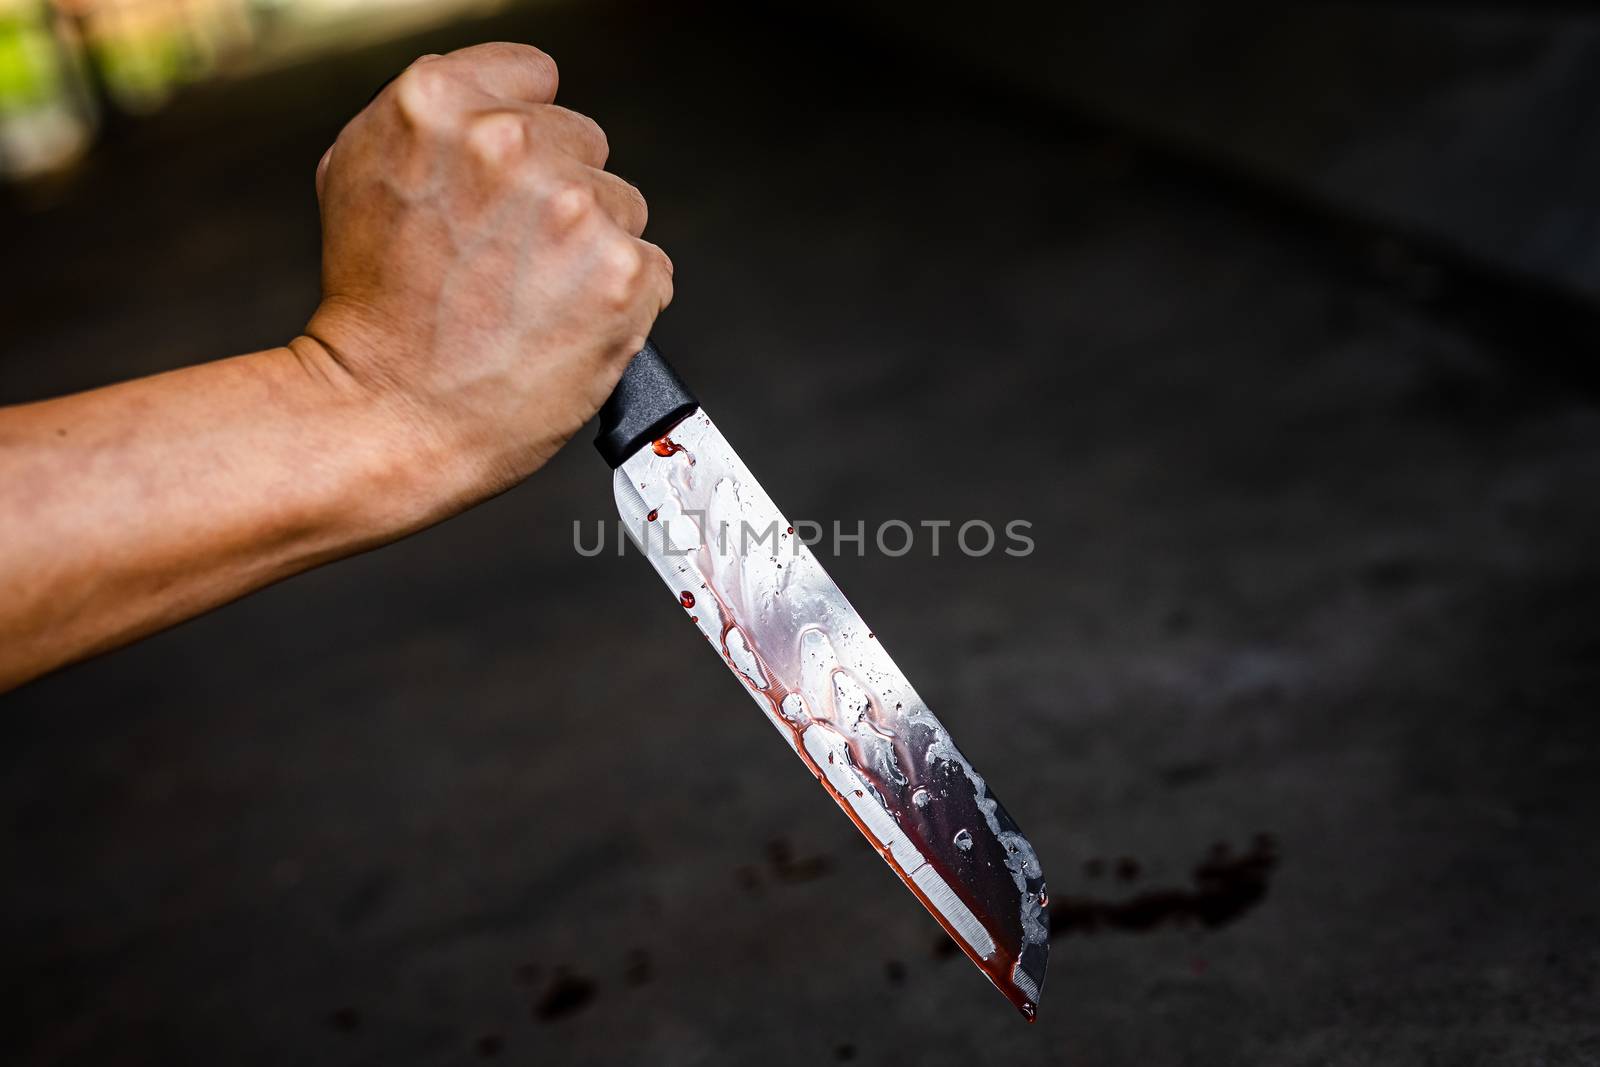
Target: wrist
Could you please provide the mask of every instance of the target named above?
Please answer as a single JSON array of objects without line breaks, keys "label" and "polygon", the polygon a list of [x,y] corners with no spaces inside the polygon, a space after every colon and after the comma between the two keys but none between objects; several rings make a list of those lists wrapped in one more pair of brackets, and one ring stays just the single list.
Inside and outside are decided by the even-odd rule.
[{"label": "wrist", "polygon": [[390,391],[375,387],[352,373],[329,347],[310,335],[301,335],[274,352],[316,431],[308,433],[308,445],[319,453],[310,466],[329,475],[327,523],[345,545],[372,545],[392,540],[445,518],[471,503],[469,477],[458,455],[420,414]]}]

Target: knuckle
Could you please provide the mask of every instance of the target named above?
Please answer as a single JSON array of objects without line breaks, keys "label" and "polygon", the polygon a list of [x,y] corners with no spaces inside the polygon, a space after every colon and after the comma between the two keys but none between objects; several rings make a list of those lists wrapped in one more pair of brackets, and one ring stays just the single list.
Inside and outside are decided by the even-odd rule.
[{"label": "knuckle", "polygon": [[465,137],[468,149],[480,160],[491,165],[500,165],[520,154],[526,143],[526,132],[521,117],[509,113],[499,112],[476,117],[469,123]]},{"label": "knuckle", "polygon": [[546,206],[548,218],[553,227],[561,230],[570,229],[584,220],[595,210],[596,202],[594,191],[588,184],[577,181],[564,181],[557,184],[549,193]]},{"label": "knuckle", "polygon": [[644,275],[645,259],[641,250],[630,240],[622,240],[614,243],[604,251],[602,262],[606,294],[614,305],[623,306],[631,303],[638,291]]},{"label": "knuckle", "polygon": [[643,252],[630,240],[622,240],[614,243],[606,252],[606,260],[607,268],[614,278],[630,285],[638,281],[643,272],[645,262]]},{"label": "knuckle", "polygon": [[425,63],[411,66],[396,79],[394,97],[396,106],[403,118],[415,125],[424,126],[434,124],[445,112],[452,79],[448,71],[439,63]]}]

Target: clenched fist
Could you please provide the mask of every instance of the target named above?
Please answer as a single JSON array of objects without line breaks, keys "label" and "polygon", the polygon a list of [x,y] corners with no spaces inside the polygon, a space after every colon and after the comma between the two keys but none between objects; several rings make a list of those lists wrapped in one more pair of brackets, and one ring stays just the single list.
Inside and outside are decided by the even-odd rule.
[{"label": "clenched fist", "polygon": [[646,202],[633,186],[604,170],[608,141],[595,121],[552,103],[558,86],[555,62],[534,47],[500,43],[419,59],[388,85],[341,133],[316,170],[323,231],[323,300],[294,349],[304,358],[323,361],[431,446],[431,455],[461,476],[451,492],[467,500],[506,488],[539,467],[596,412],[672,294],[672,263],[658,247],[640,239],[647,218]]},{"label": "clenched fist", "polygon": [[541,465],[598,410],[672,294],[671,262],[641,238],[647,207],[636,189],[605,171],[607,139],[593,121],[553,104],[558,75],[551,59],[530,46],[490,44],[417,60],[347,125],[316,171],[323,227],[323,300],[303,333],[285,346],[193,366],[80,394],[0,410],[0,689],[170,625],[281,578],[406,535],[513,485]]}]

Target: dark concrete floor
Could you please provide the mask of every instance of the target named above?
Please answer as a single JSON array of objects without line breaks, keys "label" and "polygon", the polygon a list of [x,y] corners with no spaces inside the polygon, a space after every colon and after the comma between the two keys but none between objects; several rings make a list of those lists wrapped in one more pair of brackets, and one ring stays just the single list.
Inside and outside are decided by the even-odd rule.
[{"label": "dark concrete floor", "polygon": [[678,300],[657,334],[777,499],[816,520],[1029,519],[1033,556],[837,558],[833,572],[1030,834],[1050,876],[1058,938],[1040,1022],[1029,1028],[959,959],[716,664],[641,559],[577,556],[571,526],[611,515],[608,472],[582,442],[517,491],[412,540],[307,576],[0,700],[6,1063],[562,1063],[1571,1064],[1600,1062],[1599,721],[1600,411],[1550,371],[1549,339],[1513,320],[1489,336],[1427,301],[1413,274],[1359,270],[1311,224],[1199,180],[1113,135],[987,92],[946,68],[830,28],[587,11],[517,16],[196,95],[109,146],[51,211],[9,212],[0,399],[24,399],[281,341],[296,331],[316,297],[312,165],[341,122],[404,55],[492,35],[536,40],[562,61],[566,99],[609,127],[618,170],[641,183],[678,270]]}]

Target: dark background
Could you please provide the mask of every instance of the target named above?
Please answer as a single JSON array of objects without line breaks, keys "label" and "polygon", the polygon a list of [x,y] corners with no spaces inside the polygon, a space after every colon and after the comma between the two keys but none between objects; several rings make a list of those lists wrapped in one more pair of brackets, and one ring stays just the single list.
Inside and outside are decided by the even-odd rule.
[{"label": "dark background", "polygon": [[313,166],[346,117],[412,56],[493,37],[537,42],[561,63],[564,102],[599,118],[677,266],[677,299],[656,334],[774,497],[795,517],[1031,520],[1033,556],[837,557],[831,570],[1029,833],[1050,877],[1057,940],[1039,1023],[1024,1026],[860,841],[710,656],[641,559],[578,557],[571,528],[613,515],[607,470],[582,440],[517,491],[404,543],[325,569],[0,699],[2,1059],[11,1063],[550,1063],[1579,1064],[1600,1062],[1600,775],[1596,350],[1600,255],[1600,20],[1566,6],[1160,5],[1038,12],[1019,6],[795,8],[779,22],[727,5],[530,7],[187,92],[158,115],[114,125],[69,182],[1,200],[0,400],[18,402],[284,341],[317,299]]}]

